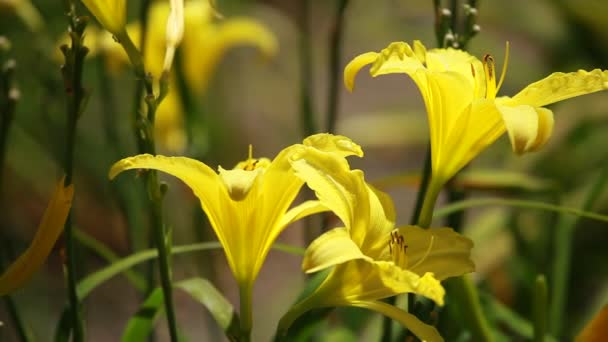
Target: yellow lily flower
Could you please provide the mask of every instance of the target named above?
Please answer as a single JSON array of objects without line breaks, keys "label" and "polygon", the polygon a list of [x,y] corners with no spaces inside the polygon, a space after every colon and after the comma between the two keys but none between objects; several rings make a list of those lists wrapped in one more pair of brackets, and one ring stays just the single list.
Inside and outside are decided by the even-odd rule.
[{"label": "yellow lily flower", "polygon": [[87,8],[106,30],[118,37],[122,36],[124,34],[126,23],[126,0],[82,0],[83,3]]},{"label": "yellow lily flower", "polygon": [[308,201],[289,209],[304,182],[295,175],[290,165],[290,156],[308,150],[318,150],[320,154],[340,160],[344,168],[346,163],[344,157],[351,155],[363,156],[360,147],[345,137],[326,134],[318,134],[306,138],[302,144],[293,145],[284,149],[271,161],[265,158],[253,159],[250,152],[249,158],[245,161],[238,163],[234,169],[228,170],[219,167],[219,173],[214,172],[210,167],[198,161],[184,157],[172,157],[140,155],[124,159],[113,165],[108,176],[113,179],[120,172],[130,169],[153,169],[168,173],[180,179],[190,187],[198,198],[223,248],[230,267],[239,285],[241,293],[241,318],[246,326],[251,327],[251,316],[250,307],[252,286],[272,244],[287,225],[303,217],[326,210],[325,206],[317,201]]},{"label": "yellow lily flower", "polygon": [[[347,88],[352,91],[357,73],[366,65],[371,64],[370,73],[373,77],[394,73],[406,73],[413,79],[422,94],[428,114],[432,160],[432,178],[425,206],[429,208],[434,202],[443,184],[507,130],[514,152],[521,153],[536,150],[546,142],[552,133],[553,113],[542,106],[577,96],[608,89],[608,72],[597,69],[589,72],[581,70],[574,73],[554,73],[539,81],[531,84],[512,97],[496,97],[505,75],[508,58],[508,47],[502,74],[497,86],[494,62],[490,55],[486,55],[482,61],[464,51],[450,48],[429,50],[419,41],[414,41],[413,47],[403,42],[394,42],[380,52],[368,52],[354,58],[345,68],[344,81]],[[423,209],[424,221],[430,220],[430,211]]]},{"label": "yellow lily flower", "polygon": [[[201,94],[206,90],[215,68],[226,51],[233,47],[241,45],[250,45],[258,48],[267,58],[276,55],[278,44],[273,34],[261,24],[254,20],[245,18],[231,18],[217,23],[213,21],[214,11],[208,0],[185,1],[184,8],[184,26],[181,47],[181,63],[187,85],[196,94]],[[170,9],[169,3],[163,1],[153,3],[150,9],[148,26],[149,30],[146,36],[146,49],[144,53],[144,63],[148,71],[157,79],[161,76],[165,62],[165,52],[167,48],[167,40],[166,31]],[[187,141],[183,126],[183,111],[177,91],[170,91],[157,110],[156,138],[162,148],[172,152],[180,152],[185,149]],[[104,39],[110,49],[106,50],[108,55],[107,62],[111,70],[116,71],[129,62],[124,50],[108,35]],[[128,34],[138,47],[140,40],[140,23],[132,23],[126,26]],[[170,85],[171,90],[177,89],[175,80],[172,75]]]},{"label": "yellow lily flower", "polygon": [[24,285],[42,265],[50,253],[56,241],[63,230],[71,206],[73,195],[73,185],[64,187],[63,178],[58,184],[39,225],[38,229],[31,244],[25,252],[13,263],[12,263],[0,277],[0,297],[9,294]]},{"label": "yellow lily flower", "polygon": [[415,226],[407,226],[395,229],[395,213],[392,201],[388,195],[367,185],[362,171],[346,169],[335,160],[314,150],[305,150],[293,157],[292,166],[296,172],[315,192],[320,201],[340,218],[344,226],[332,229],[319,237],[307,248],[303,262],[303,269],[308,273],[334,267],[322,284],[308,297],[295,305],[279,322],[279,333],[284,335],[293,321],[303,313],[313,308],[341,306],[355,306],[377,311],[392,318],[405,326],[421,339],[429,341],[442,341],[441,337],[434,327],[426,325],[407,312],[379,300],[403,293],[415,293],[429,298],[443,306],[445,290],[439,282],[449,277],[457,276],[474,271],[474,265],[470,259],[471,241],[448,228],[423,229]]}]

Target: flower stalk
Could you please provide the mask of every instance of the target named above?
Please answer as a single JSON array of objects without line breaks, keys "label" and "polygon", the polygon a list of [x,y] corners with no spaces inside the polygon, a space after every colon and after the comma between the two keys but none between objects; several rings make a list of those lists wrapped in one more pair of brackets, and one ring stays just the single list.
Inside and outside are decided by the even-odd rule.
[{"label": "flower stalk", "polygon": [[327,117],[326,132],[330,133],[334,133],[336,125],[338,113],[338,108],[340,96],[339,88],[340,80],[339,74],[341,70],[340,64],[342,52],[345,12],[350,0],[340,0],[338,4],[333,26],[330,33],[329,58],[329,83],[328,102]]},{"label": "flower stalk", "polygon": [[[69,20],[68,30],[71,41],[71,46],[63,45],[61,49],[65,59],[65,63],[61,68],[67,101],[66,141],[63,166],[65,173],[64,186],[68,188],[73,182],[74,156],[77,123],[87,104],[89,95],[84,88],[82,82],[84,59],[88,52],[88,48],[83,45],[84,33],[87,22],[85,18],[77,15],[75,11],[76,6],[73,1],[66,1],[66,14]],[[81,309],[76,289],[77,283],[75,253],[74,228],[72,222],[71,209],[64,224],[65,244],[65,251],[64,270],[66,278],[72,328],[73,340],[78,342],[85,341]]]}]

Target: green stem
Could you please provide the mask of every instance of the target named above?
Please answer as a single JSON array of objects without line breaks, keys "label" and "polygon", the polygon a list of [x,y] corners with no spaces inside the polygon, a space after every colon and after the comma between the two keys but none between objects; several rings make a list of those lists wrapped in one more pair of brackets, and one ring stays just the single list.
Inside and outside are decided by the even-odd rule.
[{"label": "green stem", "polygon": [[477,289],[472,280],[470,275],[466,275],[459,277],[446,280],[446,286],[450,297],[454,299],[453,305],[457,305],[459,307],[461,318],[468,327],[472,334],[471,341],[479,341],[490,342],[494,340],[491,330],[482,310]]},{"label": "green stem", "polygon": [[[170,234],[166,230],[163,217],[162,205],[163,193],[156,171],[148,171],[144,177],[148,194],[149,213],[152,226],[152,233],[159,257],[159,270],[166,315],[171,341],[175,342],[178,340],[177,327],[173,302],[172,290],[170,254],[171,244]],[[137,75],[140,79],[144,92],[144,101],[147,109],[145,113],[141,113],[136,109],[135,114],[135,133],[140,153],[156,154],[156,148],[154,138],[154,127],[156,110],[163,98],[154,96],[152,76],[145,71],[142,54],[135,46],[128,35],[124,33],[117,38],[125,50]],[[146,0],[143,5],[141,15],[144,20],[147,13],[147,7],[150,2]],[[142,47],[145,40],[146,24],[142,29]],[[150,273],[149,289],[153,288],[153,280]],[[139,95],[135,100],[138,109],[140,99]]]},{"label": "green stem", "polygon": [[[84,59],[89,50],[83,46],[84,30],[87,22],[75,14],[75,2],[68,1],[66,10],[69,21],[69,30],[71,38],[71,47],[64,47],[65,63],[62,67],[67,103],[67,116],[66,141],[63,166],[65,174],[64,186],[72,185],[73,180],[74,158],[77,122],[84,109],[83,107],[86,101],[86,95],[82,83]],[[72,210],[71,208],[64,226],[66,256],[65,265],[68,297],[70,308],[70,315],[72,323],[73,340],[77,342],[84,341],[84,331],[80,305],[77,295],[76,259],[74,237],[74,228],[72,222]]]},{"label": "green stem", "polygon": [[[551,292],[552,304],[550,309],[549,322],[551,334],[559,339],[561,337],[564,312],[566,309],[572,248],[572,240],[574,231],[579,221],[580,217],[585,217],[597,219],[601,218],[606,221],[608,217],[603,215],[591,214],[585,212],[591,209],[605,187],[608,180],[608,163],[604,162],[604,166],[595,182],[593,183],[580,211],[568,208],[570,213],[575,213],[579,216],[573,217],[561,216],[558,222],[555,234],[555,240],[554,245],[555,253],[554,262],[552,266],[553,275]],[[580,215],[584,213],[587,215]]]},{"label": "green stem", "polygon": [[250,341],[251,337],[252,323],[252,291],[253,287],[250,281],[244,281],[239,285],[240,307],[240,338],[241,338],[240,342],[246,342]]},{"label": "green stem", "polygon": [[545,337],[546,332],[547,314],[547,284],[544,275],[538,275],[535,282],[534,300],[533,311],[534,333],[534,342],[543,342]]},{"label": "green stem", "polygon": [[339,0],[338,6],[330,36],[330,43],[329,47],[330,51],[329,58],[329,82],[328,101],[327,120],[326,131],[329,133],[334,133],[337,119],[339,99],[340,74],[341,70],[340,66],[343,38],[345,10],[349,3],[349,0]]},{"label": "green stem", "polygon": [[[450,214],[472,208],[484,206],[504,206],[543,210],[572,215],[604,222],[608,222],[608,216],[574,208],[555,205],[537,201],[496,198],[484,198],[480,199],[476,199],[464,200],[450,204],[438,209],[433,213],[433,217],[437,218],[446,216]],[[559,230],[559,226],[555,230]]]},{"label": "green stem", "polygon": [[[23,321],[13,298],[9,295],[2,296],[8,315],[14,324],[15,331],[19,341],[24,342],[28,342],[33,340],[29,333],[24,321]],[[0,241],[2,249],[0,252],[0,271],[5,265],[5,258],[10,259],[14,258],[13,254],[13,250],[9,240],[4,237],[0,235]],[[1,173],[3,169],[1,167],[0,172]],[[4,253],[6,250],[6,254]]]},{"label": "green stem", "polygon": [[423,203],[418,220],[417,225],[423,228],[427,228],[431,225],[432,221],[435,204],[439,195],[441,191],[441,185],[436,182],[432,177],[430,183],[424,197]]},{"label": "green stem", "polygon": [[299,25],[300,27],[298,40],[300,69],[300,116],[302,128],[302,134],[306,137],[315,133],[316,129],[314,120],[312,98],[312,64],[310,32],[310,0],[299,0],[300,7],[299,10]]}]

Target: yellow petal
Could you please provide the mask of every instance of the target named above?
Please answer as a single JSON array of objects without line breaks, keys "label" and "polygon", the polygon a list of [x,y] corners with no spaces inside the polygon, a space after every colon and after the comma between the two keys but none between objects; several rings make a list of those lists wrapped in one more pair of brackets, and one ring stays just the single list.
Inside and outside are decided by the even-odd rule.
[{"label": "yellow petal", "polygon": [[450,228],[437,228],[425,229],[415,226],[405,226],[399,228],[399,233],[404,237],[407,247],[406,254],[408,258],[408,262],[407,269],[421,276],[428,272],[432,272],[437,279],[441,281],[450,277],[458,276],[475,271],[475,267],[470,254],[473,247],[473,242],[469,239],[454,231]]},{"label": "yellow petal", "polygon": [[530,151],[535,151],[542,147],[548,140],[552,134],[554,125],[554,118],[552,110],[540,107],[535,109],[538,116],[538,127],[537,136],[534,142],[530,147]]},{"label": "yellow petal", "polygon": [[152,169],[164,172],[174,176],[178,178],[191,188],[193,192],[199,199],[203,208],[223,245],[226,246],[223,236],[222,231],[216,228],[222,226],[222,218],[219,216],[223,211],[222,205],[229,202],[230,198],[222,180],[213,170],[206,165],[196,160],[184,157],[176,157],[154,156],[147,154],[140,155],[123,159],[114,164],[110,170],[108,178],[112,179],[117,175],[125,170],[138,169]]},{"label": "yellow petal", "polygon": [[347,229],[345,228],[334,228],[320,236],[312,242],[306,250],[303,261],[302,268],[307,273],[313,273],[335,265],[341,264],[350,260],[356,259],[367,258],[359,249],[359,247],[353,242]]},{"label": "yellow petal", "polygon": [[[370,74],[374,77],[385,74],[400,73],[406,73],[411,75],[421,68],[424,68],[423,61],[421,61],[410,45],[404,42],[393,42],[386,48],[381,51],[370,70]],[[418,49],[418,54],[422,53]]]},{"label": "yellow petal", "polygon": [[83,3],[96,18],[104,28],[118,37],[125,29],[126,23],[126,0],[82,0]]},{"label": "yellow petal", "polygon": [[595,317],[589,322],[585,326],[575,340],[577,342],[603,342],[608,340],[608,305],[605,305]]},{"label": "yellow petal", "polygon": [[368,258],[357,258],[336,266],[318,290],[320,296],[324,297],[323,301],[335,306],[346,305],[350,302],[362,300],[366,301],[377,300],[405,293],[413,293],[421,295],[433,300],[439,305],[444,305],[445,290],[432,273],[427,273],[421,276],[397,266],[393,262],[383,261],[375,261]]},{"label": "yellow petal", "polygon": [[312,135],[304,139],[303,145],[315,148],[321,151],[335,153],[342,157],[353,156],[363,157],[363,152],[360,146],[352,141],[350,138],[344,136],[325,133]]},{"label": "yellow petal", "polygon": [[365,189],[361,172],[350,171],[348,165],[344,159],[312,149],[310,149],[298,154],[296,158],[303,158],[295,160],[291,164],[296,173],[315,193],[318,199],[338,216],[347,228],[352,229],[354,223],[355,207],[358,201],[367,201],[367,195],[366,191],[360,194],[364,197],[359,197],[353,192],[357,189]]},{"label": "yellow petal", "polygon": [[219,174],[231,198],[235,201],[243,200],[247,195],[256,181],[263,172],[263,169],[259,168],[252,170],[245,170],[237,168],[230,170],[226,170],[219,166]]},{"label": "yellow petal", "polygon": [[[546,112],[538,113],[534,107],[527,105],[512,106],[499,104],[497,107],[501,114],[511,142],[514,153],[521,154],[529,151],[535,146],[535,142],[539,139],[539,133],[541,134],[540,141],[544,142],[548,138],[547,131],[549,126],[547,123],[548,117]],[[542,115],[545,122],[545,132],[539,132],[539,118]]]},{"label": "yellow petal", "polygon": [[345,86],[348,90],[352,92],[354,88],[355,82],[355,78],[359,71],[365,66],[374,62],[378,56],[378,53],[374,52],[367,52],[356,57],[351,61],[348,64],[345,68],[344,73],[344,82]]},{"label": "yellow petal", "polygon": [[[178,92],[173,91],[169,91],[157,109],[155,120],[155,137],[160,149],[174,154],[178,154],[184,151],[187,146],[187,137],[184,126],[183,110],[180,101]],[[171,82],[170,89],[176,89],[175,82]]]},{"label": "yellow petal", "polygon": [[401,309],[383,302],[377,301],[356,301],[349,304],[352,306],[369,309],[380,313],[400,323],[415,335],[419,339],[422,341],[433,342],[440,342],[444,341],[440,334],[438,332],[435,327],[426,324],[421,321],[415,316]]},{"label": "yellow petal", "polygon": [[292,208],[284,214],[278,226],[287,226],[292,223],[304,217],[318,213],[325,212],[329,210],[328,208],[319,201],[314,200],[310,200],[302,203]]},{"label": "yellow petal", "polygon": [[546,105],[574,97],[599,91],[608,89],[608,70],[603,71],[599,69],[595,69],[591,71],[580,70],[576,72],[568,73],[554,73],[543,79],[529,85],[512,98],[517,104],[528,105],[534,107],[542,107]]},{"label": "yellow petal", "polygon": [[[362,227],[358,231],[354,230],[351,234],[354,240],[358,242],[361,249],[368,257],[375,259],[379,259],[386,249],[387,243],[386,237],[394,228],[396,214],[392,200],[389,195],[366,184],[369,201],[369,217],[357,216],[361,223],[356,225],[356,227]],[[360,201],[364,200],[365,196],[360,196]],[[359,211],[359,206],[354,210]]]},{"label": "yellow petal", "polygon": [[54,193],[43,216],[33,240],[27,250],[12,264],[8,268],[0,278],[0,296],[6,295],[23,286],[42,265],[45,261],[50,253],[57,239],[63,230],[71,205],[74,191],[73,184],[64,188],[64,178],[57,185]]}]

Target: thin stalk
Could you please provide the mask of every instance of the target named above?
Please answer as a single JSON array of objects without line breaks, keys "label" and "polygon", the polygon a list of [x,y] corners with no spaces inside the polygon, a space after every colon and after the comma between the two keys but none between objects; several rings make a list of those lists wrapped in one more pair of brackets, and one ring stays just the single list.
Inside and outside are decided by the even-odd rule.
[{"label": "thin stalk", "polygon": [[547,314],[547,284],[544,275],[538,275],[535,282],[534,299],[533,312],[534,334],[534,342],[543,342],[545,337],[546,332]]},{"label": "thin stalk", "polygon": [[435,206],[437,199],[441,191],[441,185],[431,179],[427,190],[424,197],[423,203],[417,223],[418,226],[425,228],[427,228],[431,225]]},{"label": "thin stalk", "polygon": [[[554,247],[555,251],[554,262],[552,266],[553,277],[551,291],[552,304],[550,308],[549,323],[551,334],[559,339],[562,333],[563,319],[566,308],[572,250],[572,239],[574,231],[580,219],[581,215],[574,217],[569,217],[561,215],[556,228]],[[593,183],[581,209],[584,212],[590,210],[597,200],[604,189],[608,180],[608,162],[605,162],[603,168],[594,183]]]},{"label": "thin stalk", "polygon": [[[29,333],[25,323],[22,319],[14,300],[11,295],[7,295],[2,297],[6,308],[7,313],[14,325],[14,329],[17,336],[20,342],[28,342],[33,340]],[[4,236],[0,236],[1,241],[3,250],[0,253],[0,268],[5,266],[4,262],[5,257],[13,260],[13,251],[11,246],[10,241],[6,240]],[[4,169],[0,168],[0,173]],[[7,251],[6,256],[4,251]]]},{"label": "thin stalk", "polygon": [[349,0],[339,0],[336,13],[330,35],[329,56],[329,80],[328,101],[327,118],[326,131],[329,133],[334,133],[337,120],[340,95],[339,87],[341,78],[339,76],[341,71],[340,64],[343,41],[345,11],[349,3]]},{"label": "thin stalk", "polygon": [[[65,63],[62,67],[67,103],[66,141],[63,166],[65,173],[64,187],[73,184],[74,154],[76,142],[76,131],[78,119],[84,110],[87,98],[82,82],[84,59],[89,50],[83,45],[84,31],[87,22],[76,15],[75,9],[76,5],[73,1],[67,1],[66,10],[69,21],[69,31],[71,38],[71,47],[64,46]],[[65,251],[64,270],[66,275],[68,296],[73,336],[73,340],[77,342],[84,341],[84,331],[80,303],[78,299],[76,290],[77,286],[75,246],[74,237],[74,228],[72,222],[72,210],[70,210],[64,228]]]},{"label": "thin stalk", "polygon": [[316,131],[316,126],[314,120],[312,94],[312,53],[310,35],[310,0],[299,0],[300,7],[299,10],[299,25],[300,27],[298,41],[299,58],[300,66],[300,116],[302,132],[304,137],[314,134]]},{"label": "thin stalk", "polygon": [[[173,302],[172,290],[170,253],[171,243],[170,235],[165,226],[163,217],[162,204],[164,192],[159,181],[157,171],[151,170],[145,174],[144,180],[148,195],[148,211],[152,226],[152,234],[159,256],[158,264],[168,327],[172,342],[178,341],[177,327]],[[152,75],[146,72],[142,54],[135,46],[127,34],[121,34],[118,38],[129,58],[144,91],[143,99],[146,105],[146,112],[140,113],[139,109],[135,111],[135,128],[134,132],[137,140],[140,153],[156,154],[156,149],[154,137],[154,129],[156,110],[162,99],[162,94],[157,97],[154,93]],[[167,79],[161,78],[160,90],[166,85]],[[149,285],[153,285],[150,272]],[[148,11],[141,11],[142,17]],[[139,97],[134,100],[139,104]],[[146,0],[144,6],[150,5]],[[141,41],[145,41],[144,33]]]},{"label": "thin stalk", "polygon": [[[426,150],[421,179],[420,186],[417,193],[414,209],[410,218],[410,224],[413,225],[417,224],[420,218],[424,199],[427,192],[431,177],[432,170],[431,161],[431,152],[430,143],[428,143]],[[383,332],[381,340],[383,342],[390,342],[392,339],[392,324],[393,320],[389,317],[384,317],[383,322]],[[411,312],[415,299],[415,294],[408,294],[408,311]],[[388,304],[395,305],[397,296],[387,299]]]}]

